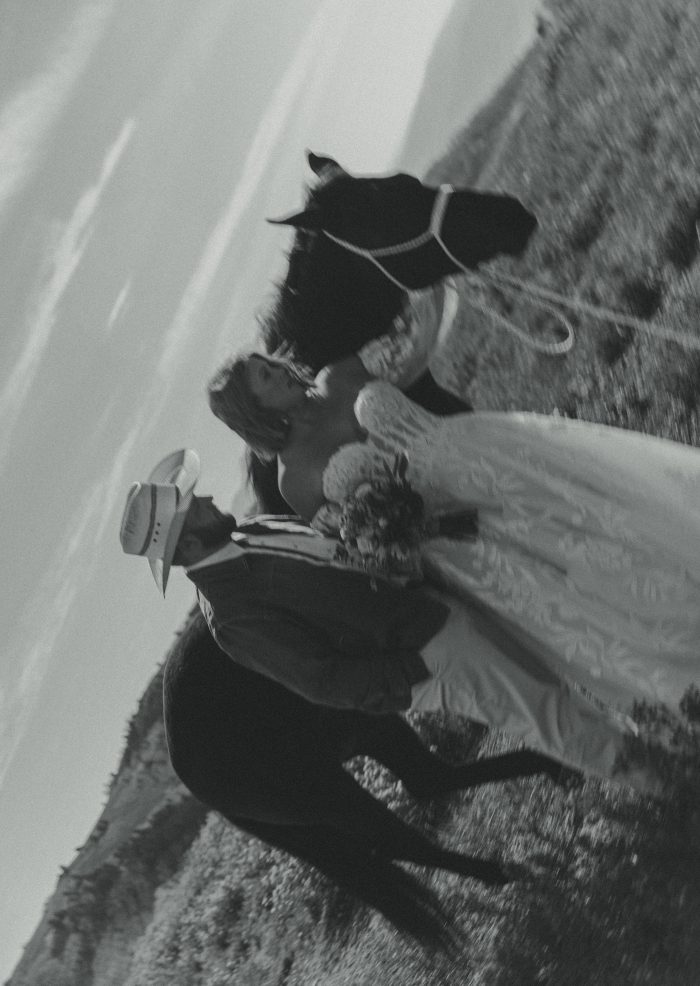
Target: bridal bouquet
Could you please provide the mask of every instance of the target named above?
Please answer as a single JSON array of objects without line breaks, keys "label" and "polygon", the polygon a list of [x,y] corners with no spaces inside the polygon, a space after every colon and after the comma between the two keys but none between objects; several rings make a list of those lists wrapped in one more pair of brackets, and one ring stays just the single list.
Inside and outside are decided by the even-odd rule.
[{"label": "bridal bouquet", "polygon": [[405,454],[398,454],[392,467],[385,465],[386,476],[363,483],[342,504],[339,519],[339,534],[342,542],[335,553],[338,560],[359,567],[373,575],[416,577],[420,575],[419,544],[428,532],[423,499],[411,486],[406,477],[408,460]]},{"label": "bridal bouquet", "polygon": [[385,477],[361,483],[341,505],[339,513],[334,512],[333,520],[341,540],[335,555],[337,560],[360,568],[373,576],[416,578],[421,577],[420,546],[423,539],[440,536],[458,540],[473,539],[478,532],[478,518],[476,509],[466,509],[426,519],[423,497],[413,489],[407,478],[408,458],[403,452],[396,456],[392,468],[385,464]]}]

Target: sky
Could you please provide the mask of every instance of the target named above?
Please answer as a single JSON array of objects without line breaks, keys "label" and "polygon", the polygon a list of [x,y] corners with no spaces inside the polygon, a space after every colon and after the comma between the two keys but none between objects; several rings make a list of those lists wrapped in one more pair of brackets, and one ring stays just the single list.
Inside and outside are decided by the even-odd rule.
[{"label": "sky", "polygon": [[331,154],[352,172],[391,171],[421,84],[427,57],[454,0],[169,0],[168,4],[140,0],[4,0],[0,13],[0,499],[3,505],[0,690],[0,982],[11,972],[56,882],[59,865],[69,863],[98,816],[110,774],[119,763],[127,721],[193,602],[191,584],[174,572],[165,601],[159,597],[145,562],[122,555],[117,538],[121,513],[130,482],[145,478],[159,457],[182,445],[197,448],[204,464],[199,488],[228,508],[241,482],[241,445],[209,412],[204,395],[208,378],[230,351],[255,345],[256,313],[265,311],[292,235],[263,221],[301,206],[307,173],[304,149]]}]

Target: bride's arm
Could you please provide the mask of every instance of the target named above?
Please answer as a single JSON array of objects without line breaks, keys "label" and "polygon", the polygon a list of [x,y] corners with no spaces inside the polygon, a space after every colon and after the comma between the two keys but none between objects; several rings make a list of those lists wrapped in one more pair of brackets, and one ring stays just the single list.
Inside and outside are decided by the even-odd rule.
[{"label": "bride's arm", "polygon": [[387,380],[402,389],[408,388],[426,369],[433,354],[442,342],[454,319],[458,305],[458,295],[453,282],[449,280],[433,288],[410,293],[407,305],[396,319],[391,332],[369,342],[356,354],[366,370],[372,377]]},{"label": "bride's arm", "polygon": [[386,380],[402,389],[407,389],[425,371],[432,356],[443,341],[453,322],[458,306],[459,298],[452,279],[432,288],[411,292],[406,306],[394,321],[391,331],[368,342],[355,354],[324,367],[316,377],[316,384],[323,389],[340,383],[347,386],[359,388],[370,379]]}]

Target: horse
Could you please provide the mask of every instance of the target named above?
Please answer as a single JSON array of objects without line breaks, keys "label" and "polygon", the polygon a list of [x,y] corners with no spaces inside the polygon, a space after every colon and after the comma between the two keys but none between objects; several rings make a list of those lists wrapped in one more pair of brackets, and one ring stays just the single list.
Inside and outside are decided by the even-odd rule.
[{"label": "horse", "polygon": [[[315,374],[322,367],[357,352],[367,341],[390,331],[393,321],[407,302],[407,291],[427,287],[466,267],[473,268],[500,255],[521,255],[538,222],[519,200],[509,195],[429,187],[413,176],[401,173],[383,177],[353,177],[333,159],[307,152],[308,163],[317,179],[302,210],[270,222],[295,227],[296,233],[288,259],[288,271],[261,326],[261,341],[267,353],[284,353],[305,364]],[[277,490],[276,463],[262,463],[253,453],[247,453],[248,476],[261,513],[290,513],[290,509]],[[471,411],[470,404],[439,386],[428,369],[406,392],[418,404],[439,415]]]},{"label": "horse", "polygon": [[396,864],[402,862],[443,869],[498,887],[509,879],[508,872],[498,862],[439,847],[372,796],[342,766],[354,756],[368,756],[387,767],[415,798],[429,798],[495,781],[544,773],[559,784],[568,778],[560,763],[538,753],[524,750],[452,766],[428,750],[400,715],[377,715],[314,705],[269,679],[237,665],[217,647],[199,611],[194,611],[166,659],[163,683],[164,722],[169,755],[176,774],[195,797],[239,829],[310,864],[345,891],[382,913],[395,927],[429,947],[449,950],[454,944],[450,936],[449,923],[436,897],[415,877]]},{"label": "horse", "polygon": [[[426,798],[510,778],[544,774],[558,782],[563,776],[560,763],[528,750],[452,766],[427,750],[411,727],[398,715],[377,715],[317,706],[268,679],[240,667],[218,648],[201,616],[195,612],[169,654],[164,671],[164,722],[173,770],[195,797],[241,830],[314,866],[334,883],[384,915],[394,926],[427,946],[450,948],[454,945],[445,913],[435,895],[399,863],[441,868],[498,887],[509,877],[499,862],[441,848],[374,798],[342,766],[355,756],[369,756],[393,772],[413,797]],[[268,353],[285,351],[315,371],[354,352],[371,339],[388,331],[407,300],[407,290],[428,286],[459,268],[443,249],[427,242],[397,261],[401,284],[370,259],[331,238],[351,237],[362,250],[387,247],[424,232],[438,213],[442,220],[440,237],[459,262],[473,266],[501,253],[521,253],[537,221],[515,198],[459,190],[448,196],[406,175],[378,178],[353,178],[331,159],[308,154],[309,165],[318,179],[302,212],[278,221],[297,228],[287,270],[274,306],[262,325],[262,342]],[[248,466],[259,508],[264,513],[285,513],[289,509],[278,493],[276,471],[253,457]],[[442,414],[468,410],[469,405],[442,389],[427,372],[408,393],[428,409]]]}]

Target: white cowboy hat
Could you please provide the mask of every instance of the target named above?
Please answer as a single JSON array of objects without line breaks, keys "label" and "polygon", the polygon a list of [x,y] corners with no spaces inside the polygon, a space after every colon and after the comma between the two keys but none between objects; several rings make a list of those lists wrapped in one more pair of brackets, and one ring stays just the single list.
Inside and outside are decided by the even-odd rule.
[{"label": "white cowboy hat", "polygon": [[125,553],[146,556],[158,588],[164,596],[172,561],[184,522],[200,472],[200,459],[193,449],[180,449],[170,454],[156,465],[145,483],[135,482],[129,491],[121,523],[120,540]]}]

